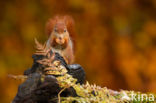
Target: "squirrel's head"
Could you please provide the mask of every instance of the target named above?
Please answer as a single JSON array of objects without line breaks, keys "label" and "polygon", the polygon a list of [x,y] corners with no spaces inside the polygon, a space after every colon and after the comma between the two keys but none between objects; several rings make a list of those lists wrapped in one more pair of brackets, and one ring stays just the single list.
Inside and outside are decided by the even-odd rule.
[{"label": "squirrel's head", "polygon": [[46,27],[46,31],[49,36],[50,44],[51,46],[59,49],[63,49],[66,48],[67,44],[68,45],[70,38],[71,40],[70,36],[72,35],[73,23],[74,23],[72,18],[68,16],[57,16],[49,20]]}]

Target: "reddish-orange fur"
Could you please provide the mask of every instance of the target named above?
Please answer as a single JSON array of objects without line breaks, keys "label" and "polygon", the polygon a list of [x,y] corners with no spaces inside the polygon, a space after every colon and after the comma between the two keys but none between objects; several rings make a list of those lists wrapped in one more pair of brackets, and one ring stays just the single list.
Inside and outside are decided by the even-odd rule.
[{"label": "reddish-orange fur", "polygon": [[49,20],[46,25],[46,35],[47,33],[50,37],[50,35],[53,29],[57,22],[58,21],[60,21],[65,22],[65,23],[67,27],[68,33],[69,31],[70,37],[71,37],[73,42],[74,42],[75,34],[75,30],[74,25],[75,25],[74,21],[72,17],[67,15],[63,16],[58,16],[58,15],[50,19]]},{"label": "reddish-orange fur", "polygon": [[[47,44],[48,46],[52,47],[53,51],[58,52],[63,56],[68,64],[72,64],[74,60],[74,56],[73,45],[74,45],[73,40],[75,34],[74,29],[74,19],[73,21],[72,17],[68,16],[55,16],[55,17],[51,19],[47,22],[46,29],[46,34],[50,35],[49,36],[49,38]],[[62,35],[63,34],[63,36],[61,40],[57,38],[59,37],[58,36]],[[68,30],[67,31],[67,33],[62,33],[64,32],[64,29]],[[56,30],[54,29],[57,29],[57,32],[55,32]],[[57,48],[62,48],[60,49]]]}]

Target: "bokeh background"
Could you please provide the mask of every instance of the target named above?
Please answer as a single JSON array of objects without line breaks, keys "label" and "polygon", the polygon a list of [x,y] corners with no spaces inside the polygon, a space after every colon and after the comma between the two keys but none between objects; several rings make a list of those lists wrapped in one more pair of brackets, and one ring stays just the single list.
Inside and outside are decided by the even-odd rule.
[{"label": "bokeh background", "polygon": [[105,86],[112,89],[117,90],[124,89],[131,90],[135,90],[145,92],[152,92],[156,93],[156,0],[0,0],[0,70],[0,103],[9,103],[13,98],[16,94],[18,85],[22,82],[8,78],[8,74],[14,74],[16,75],[23,74],[23,71],[30,67],[32,63],[32,59],[31,57],[35,50],[34,45],[34,40],[35,36],[42,44],[47,40],[47,35],[45,35],[45,24],[48,19],[58,14],[68,14],[72,16],[75,20],[77,36],[76,41],[76,62],[82,65],[86,72],[87,76],[87,80],[91,83],[95,83],[98,85]]}]

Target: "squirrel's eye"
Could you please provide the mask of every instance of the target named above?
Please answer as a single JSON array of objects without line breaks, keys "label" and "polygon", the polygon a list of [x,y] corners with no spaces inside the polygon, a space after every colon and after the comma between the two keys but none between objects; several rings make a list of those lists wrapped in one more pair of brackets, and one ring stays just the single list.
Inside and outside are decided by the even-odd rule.
[{"label": "squirrel's eye", "polygon": [[64,33],[65,32],[68,30],[64,29]]},{"label": "squirrel's eye", "polygon": [[57,29],[55,27],[54,31],[57,32]]}]

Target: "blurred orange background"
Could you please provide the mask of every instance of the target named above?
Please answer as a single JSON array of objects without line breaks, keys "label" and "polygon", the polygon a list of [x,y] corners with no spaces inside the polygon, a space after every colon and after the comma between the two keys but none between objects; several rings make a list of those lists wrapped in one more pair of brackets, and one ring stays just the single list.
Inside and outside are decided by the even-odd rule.
[{"label": "blurred orange background", "polygon": [[76,41],[76,63],[81,64],[84,68],[87,75],[87,79],[91,84],[94,83],[98,85],[105,86],[111,89],[117,90],[121,89],[134,90],[145,92],[152,92],[156,93],[156,0],[60,0],[0,0],[0,70],[0,103],[8,103],[12,100],[15,95],[17,91],[18,85],[22,82],[8,78],[8,74],[14,74],[16,75],[23,74],[23,71],[32,66],[32,59],[31,57],[35,50],[34,45],[34,40],[35,36],[42,44],[47,40],[47,35],[45,35],[45,24],[48,19],[58,14],[68,14],[72,16],[75,20],[77,36]]}]

